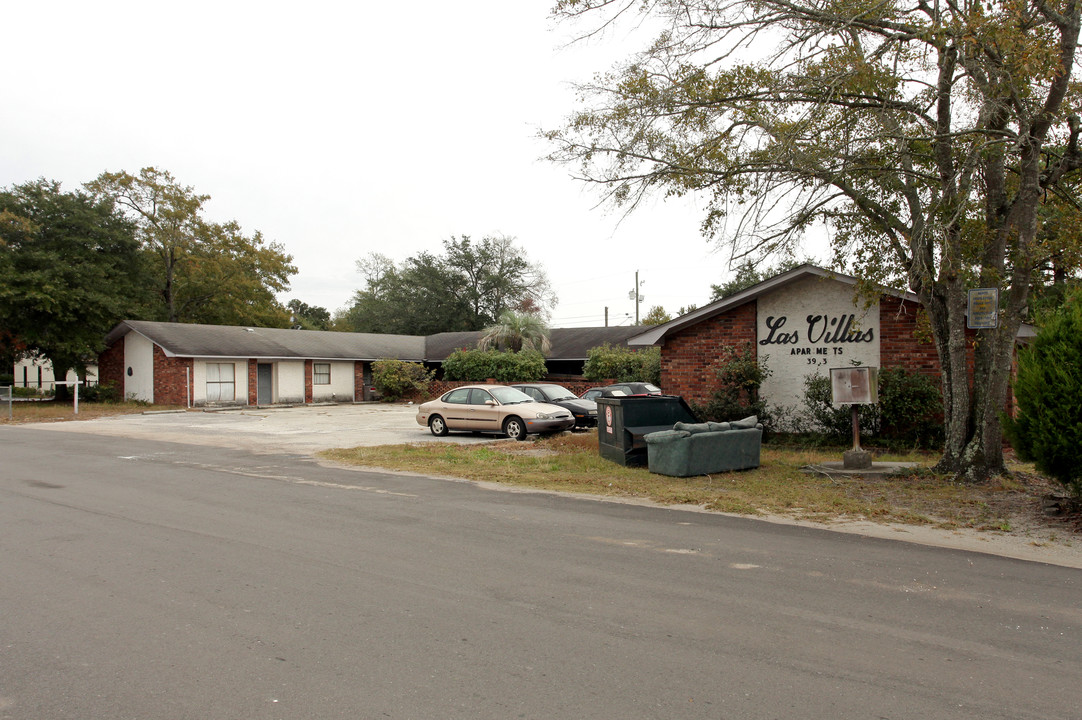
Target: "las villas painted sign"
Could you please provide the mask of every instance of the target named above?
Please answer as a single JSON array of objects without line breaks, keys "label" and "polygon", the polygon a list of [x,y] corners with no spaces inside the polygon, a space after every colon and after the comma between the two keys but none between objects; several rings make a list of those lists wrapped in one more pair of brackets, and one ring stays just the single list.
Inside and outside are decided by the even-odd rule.
[{"label": "las villas painted sign", "polygon": [[763,383],[761,393],[775,405],[798,405],[803,402],[805,376],[817,374],[828,376],[830,367],[848,367],[855,364],[880,366],[880,328],[878,299],[866,308],[855,305],[852,285],[808,276],[758,298],[757,319],[758,356],[772,374]]}]

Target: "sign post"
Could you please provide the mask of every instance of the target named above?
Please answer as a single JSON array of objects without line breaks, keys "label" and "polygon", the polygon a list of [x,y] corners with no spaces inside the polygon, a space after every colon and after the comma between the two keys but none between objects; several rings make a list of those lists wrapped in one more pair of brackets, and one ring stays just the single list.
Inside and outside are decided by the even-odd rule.
[{"label": "sign post", "polygon": [[78,392],[81,381],[75,380],[77,381],[55,381],[54,385],[74,385],[74,414],[78,416],[79,410],[79,394]]},{"label": "sign post", "polygon": [[859,366],[844,368],[831,368],[830,373],[833,405],[851,405],[853,448],[843,454],[843,468],[848,469],[867,469],[871,467],[871,454],[860,447],[859,405],[878,403],[878,367]]}]

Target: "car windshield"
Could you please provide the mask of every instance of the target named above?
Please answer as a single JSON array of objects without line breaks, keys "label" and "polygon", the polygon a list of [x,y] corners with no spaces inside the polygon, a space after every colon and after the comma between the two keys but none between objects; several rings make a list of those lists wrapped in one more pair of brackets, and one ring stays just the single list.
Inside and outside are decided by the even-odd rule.
[{"label": "car windshield", "polygon": [[557,385],[546,385],[539,388],[546,400],[552,401],[573,400],[578,398],[565,388]]},{"label": "car windshield", "polygon": [[493,387],[486,389],[502,404],[512,404],[528,402],[535,402],[535,400],[528,395],[516,389],[508,387]]}]

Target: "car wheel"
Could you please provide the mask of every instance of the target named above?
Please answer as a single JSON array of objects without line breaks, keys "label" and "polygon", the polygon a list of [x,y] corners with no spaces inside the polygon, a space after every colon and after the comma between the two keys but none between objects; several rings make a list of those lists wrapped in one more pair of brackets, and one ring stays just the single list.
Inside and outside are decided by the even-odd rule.
[{"label": "car wheel", "polygon": [[520,441],[525,440],[527,436],[526,427],[523,421],[517,417],[511,417],[506,420],[504,424],[504,431],[507,436]]},{"label": "car wheel", "polygon": [[435,415],[429,421],[430,432],[435,436],[446,436],[448,433],[448,429],[444,420],[441,416]]}]

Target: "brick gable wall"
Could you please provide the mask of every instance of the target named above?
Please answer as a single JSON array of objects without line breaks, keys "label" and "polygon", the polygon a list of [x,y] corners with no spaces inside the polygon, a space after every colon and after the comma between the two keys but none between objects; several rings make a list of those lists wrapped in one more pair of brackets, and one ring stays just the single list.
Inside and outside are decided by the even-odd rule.
[{"label": "brick gable wall", "polygon": [[668,394],[680,395],[690,403],[704,403],[708,401],[716,384],[716,378],[713,366],[718,357],[718,348],[725,346],[738,346],[750,343],[756,349],[756,321],[757,303],[751,301],[667,337],[661,351],[661,388]]},{"label": "brick gable wall", "polygon": [[903,368],[911,372],[919,372],[933,377],[938,380],[941,373],[941,367],[934,343],[920,338],[921,334],[918,324],[918,314],[921,308],[918,303],[891,296],[884,295],[880,299],[880,343],[881,363],[884,368]]},{"label": "brick gable wall", "polygon": [[124,353],[125,343],[122,336],[118,341],[101,353],[98,359],[98,375],[100,384],[110,386],[116,389],[119,398],[123,399],[124,379],[125,368],[124,363]]},{"label": "brick gable wall", "polygon": [[171,405],[188,406],[188,385],[190,381],[193,362],[191,358],[168,357],[156,343],[153,347],[154,381],[154,405]]}]

